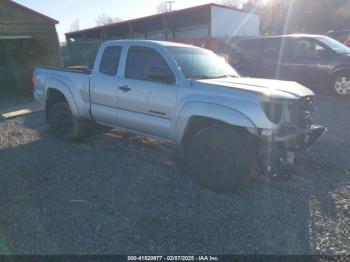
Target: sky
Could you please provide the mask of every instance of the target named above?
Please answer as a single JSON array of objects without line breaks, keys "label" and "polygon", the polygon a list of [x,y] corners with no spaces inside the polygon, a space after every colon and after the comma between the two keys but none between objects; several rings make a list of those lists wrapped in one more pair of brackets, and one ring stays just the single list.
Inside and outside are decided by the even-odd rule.
[{"label": "sky", "polygon": [[[111,17],[118,17],[124,20],[155,14],[157,11],[157,6],[162,0],[149,0],[145,1],[139,0],[63,0],[13,0],[16,2],[57,20],[61,23],[57,24],[57,29],[61,42],[65,42],[65,38],[64,34],[69,31],[73,23],[78,20],[79,22],[80,29],[90,28],[96,26],[95,20],[100,14],[104,13]],[[197,5],[206,4],[211,2],[215,2],[215,0],[176,0],[172,9],[177,10]]]}]

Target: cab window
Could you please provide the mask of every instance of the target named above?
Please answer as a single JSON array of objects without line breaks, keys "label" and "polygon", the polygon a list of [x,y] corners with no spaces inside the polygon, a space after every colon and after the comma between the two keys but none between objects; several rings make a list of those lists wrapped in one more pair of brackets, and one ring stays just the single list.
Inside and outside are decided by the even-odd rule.
[{"label": "cab window", "polygon": [[104,52],[101,61],[99,71],[104,74],[112,76],[114,76],[117,74],[119,65],[122,48],[123,47],[117,46],[110,46],[112,47],[107,47]]},{"label": "cab window", "polygon": [[[135,79],[148,81],[165,82],[170,82],[166,81],[159,80],[149,77],[149,72],[152,67],[156,67],[165,68],[171,72],[171,71],[162,56],[155,50],[151,48],[145,47],[140,47],[134,46],[129,48],[126,66],[126,70],[125,77],[131,79]],[[171,78],[175,79],[172,73]]]}]

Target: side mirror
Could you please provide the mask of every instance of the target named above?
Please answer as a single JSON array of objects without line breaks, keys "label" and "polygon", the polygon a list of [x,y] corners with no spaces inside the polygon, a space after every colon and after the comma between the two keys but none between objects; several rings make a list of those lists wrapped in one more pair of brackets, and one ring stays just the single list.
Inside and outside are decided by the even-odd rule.
[{"label": "side mirror", "polygon": [[167,67],[157,66],[151,66],[149,69],[148,74],[148,78],[156,80],[167,83],[174,83],[174,78],[171,72]]}]

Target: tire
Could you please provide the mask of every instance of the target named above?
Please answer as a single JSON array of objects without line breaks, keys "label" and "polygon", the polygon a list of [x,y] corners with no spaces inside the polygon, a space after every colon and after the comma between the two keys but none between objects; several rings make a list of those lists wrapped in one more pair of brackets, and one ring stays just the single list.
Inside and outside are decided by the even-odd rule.
[{"label": "tire", "polygon": [[61,102],[63,103],[58,103],[51,106],[47,113],[47,121],[50,129],[53,134],[58,138],[62,140],[69,141],[69,142],[80,141],[86,137],[89,133],[89,126],[88,122],[80,120],[73,116],[70,109],[68,104],[65,102]]},{"label": "tire", "polygon": [[194,182],[208,189],[218,193],[236,191],[245,187],[255,174],[257,157],[256,146],[252,138],[242,130],[238,130],[228,126],[214,125],[201,130],[193,137],[185,152],[191,177]]},{"label": "tire", "polygon": [[334,94],[341,97],[346,97],[350,96],[350,72],[343,72],[345,73],[340,73],[335,76],[334,79],[332,88],[333,94]]}]

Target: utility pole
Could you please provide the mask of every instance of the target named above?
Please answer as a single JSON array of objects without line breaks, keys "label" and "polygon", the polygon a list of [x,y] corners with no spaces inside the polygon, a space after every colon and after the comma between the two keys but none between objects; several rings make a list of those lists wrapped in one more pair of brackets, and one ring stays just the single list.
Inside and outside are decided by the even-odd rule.
[{"label": "utility pole", "polygon": [[165,1],[165,2],[169,7],[169,12],[172,12],[172,4],[176,3],[174,2],[176,1]]}]

